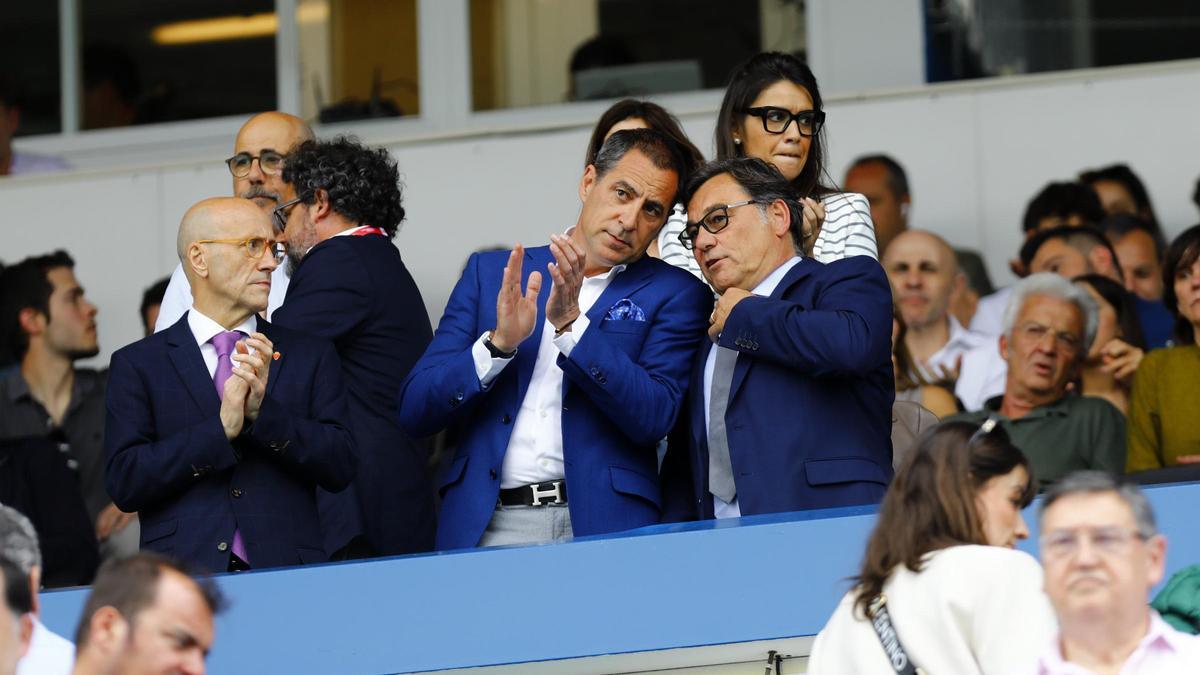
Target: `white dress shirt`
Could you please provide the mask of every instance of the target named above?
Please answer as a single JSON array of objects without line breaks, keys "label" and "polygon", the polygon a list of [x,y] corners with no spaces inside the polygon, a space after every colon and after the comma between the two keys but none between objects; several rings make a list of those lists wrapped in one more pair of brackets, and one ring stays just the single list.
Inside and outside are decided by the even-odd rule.
[{"label": "white dress shirt", "polygon": [[940,380],[943,371],[951,371],[959,367],[958,359],[967,352],[989,343],[995,343],[995,339],[966,329],[961,324],[952,314],[947,313],[946,317],[949,323],[949,336],[947,342],[938,350],[928,358],[924,364],[919,363],[915,364],[918,374],[927,382],[935,383]]},{"label": "white dress shirt", "polygon": [[[189,283],[181,265],[176,266],[170,278],[154,327],[156,333],[168,328],[178,321],[194,302]],[[285,264],[281,264],[272,272],[267,311],[268,321],[275,310],[284,302],[289,282]]]},{"label": "white dress shirt", "polygon": [[[562,404],[563,374],[557,363],[558,354],[569,356],[590,323],[586,314],[610,283],[627,266],[620,264],[601,274],[585,278],[581,286],[578,303],[580,313],[569,332],[554,338],[555,328],[548,320],[544,321],[536,360],[529,385],[514,421],[501,472],[501,489],[507,489],[564,478],[562,426],[561,416]],[[486,332],[471,347],[476,372],[482,386],[487,388],[513,359],[493,358],[483,343]]]},{"label": "white dress shirt", "polygon": [[[218,360],[216,348],[210,341],[215,335],[227,331],[221,325],[192,307],[188,314],[188,325],[199,347],[210,377],[214,376]],[[257,330],[256,316],[252,315],[233,329],[241,332],[248,336]],[[235,368],[239,364],[233,363]]]},{"label": "white dress shirt", "polygon": [[1003,323],[1003,315],[1012,293],[1012,287],[1004,287],[980,299],[970,323],[970,330],[980,334],[998,336],[1004,332]]},{"label": "white dress shirt", "polygon": [[1003,394],[1006,387],[1007,363],[999,351],[999,337],[988,337],[982,344],[963,353],[961,369],[955,385],[954,393],[968,412],[982,409],[987,400]]},{"label": "white dress shirt", "polygon": [[[770,296],[789,271],[802,260],[800,256],[794,256],[775,269],[752,290],[753,295]],[[709,352],[704,369],[703,382],[705,426],[706,432],[710,421],[709,415],[713,374],[717,352],[717,348],[713,347]],[[728,518],[741,516],[737,498],[728,504],[713,494],[714,513],[716,518]]]},{"label": "white dress shirt", "polygon": [[30,645],[26,655],[17,662],[16,675],[68,675],[72,671],[75,655],[75,647],[73,643],[49,630],[37,618],[33,616],[33,630]]}]

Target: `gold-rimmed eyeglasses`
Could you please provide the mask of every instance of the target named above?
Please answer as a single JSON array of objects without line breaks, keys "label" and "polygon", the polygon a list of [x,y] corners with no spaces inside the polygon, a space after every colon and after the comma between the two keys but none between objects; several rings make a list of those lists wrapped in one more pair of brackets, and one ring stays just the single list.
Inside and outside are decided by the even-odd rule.
[{"label": "gold-rimmed eyeglasses", "polygon": [[265,251],[269,250],[276,263],[282,262],[286,254],[284,246],[281,242],[260,237],[253,237],[242,239],[212,239],[195,241],[196,244],[224,244],[241,246],[246,256],[252,259],[259,259]]}]

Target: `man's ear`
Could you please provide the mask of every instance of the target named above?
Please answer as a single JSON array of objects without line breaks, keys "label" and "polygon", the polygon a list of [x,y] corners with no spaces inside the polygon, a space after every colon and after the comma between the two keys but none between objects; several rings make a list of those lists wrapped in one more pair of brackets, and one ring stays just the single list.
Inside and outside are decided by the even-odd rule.
[{"label": "man's ear", "polygon": [[314,194],[314,200],[312,204],[306,205],[302,203],[298,206],[306,206],[311,209],[311,220],[315,223],[319,222],[329,216],[332,212],[332,205],[327,191],[323,189],[317,189]]},{"label": "man's ear", "polygon": [[791,220],[792,213],[785,202],[781,199],[776,199],[767,206],[766,212],[767,219],[773,233],[778,237],[791,237],[790,230],[792,225]]},{"label": "man's ear", "polygon": [[205,278],[209,275],[209,267],[205,251],[199,243],[191,243],[187,250],[187,264],[198,277]]},{"label": "man's ear", "polygon": [[30,612],[19,616],[19,637],[17,651],[18,661],[27,654],[31,642],[33,630],[33,620]]},{"label": "man's ear", "polygon": [[35,565],[31,567],[28,577],[30,585],[32,604],[32,614],[37,617],[40,613],[40,599],[39,592],[41,584],[41,570],[40,566]]},{"label": "man's ear", "polygon": [[596,168],[594,164],[589,164],[586,168],[581,180],[579,187],[579,194],[581,202],[585,202],[598,180],[598,176]]},{"label": "man's ear", "polygon": [[1147,583],[1148,588],[1156,585],[1161,581],[1165,574],[1165,562],[1167,543],[1165,536],[1161,534],[1157,534],[1146,542],[1147,551],[1149,556],[1149,565]]},{"label": "man's ear", "polygon": [[47,318],[46,314],[34,308],[27,307],[20,310],[18,314],[18,320],[21,330],[31,336],[38,335],[44,332],[47,324]]},{"label": "man's ear", "polygon": [[117,609],[111,606],[103,606],[94,612],[89,621],[89,629],[87,643],[95,646],[101,653],[111,654],[119,650],[126,641],[130,627],[128,623]]},{"label": "man's ear", "polygon": [[1092,248],[1087,257],[1090,265],[1095,272],[1104,275],[1106,270],[1115,272],[1117,266],[1115,258],[1110,250],[1104,246],[1097,245]]},{"label": "man's ear", "polygon": [[1003,359],[1007,362],[1009,358],[1008,347],[1008,337],[1006,333],[1003,333],[998,337],[999,351]]}]

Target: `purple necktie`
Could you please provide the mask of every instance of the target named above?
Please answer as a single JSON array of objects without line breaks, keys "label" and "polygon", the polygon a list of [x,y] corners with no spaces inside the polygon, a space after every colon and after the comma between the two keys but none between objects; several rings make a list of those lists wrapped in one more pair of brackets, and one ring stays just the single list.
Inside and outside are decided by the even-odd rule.
[{"label": "purple necktie", "polygon": [[[213,378],[219,398],[223,399],[225,382],[232,376],[233,364],[230,356],[234,352],[236,343],[245,336],[240,331],[226,331],[213,336],[210,341],[217,351],[217,363]],[[233,553],[245,562],[249,563],[240,531],[235,527],[232,548]]]}]

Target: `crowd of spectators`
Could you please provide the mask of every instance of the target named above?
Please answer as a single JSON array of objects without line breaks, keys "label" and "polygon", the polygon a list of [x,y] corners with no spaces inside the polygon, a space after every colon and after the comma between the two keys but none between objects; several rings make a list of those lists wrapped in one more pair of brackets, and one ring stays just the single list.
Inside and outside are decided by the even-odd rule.
[{"label": "crowd of spectators", "polygon": [[[1131,607],[1122,623],[1081,604],[1066,577],[1080,550],[1131,555],[1160,577],[1164,550],[1141,497],[1119,477],[1151,470],[1182,478],[1199,461],[1200,224],[1169,240],[1138,177],[1122,163],[1049,184],[1029,201],[1011,268],[1020,281],[996,290],[978,253],[956,248],[936,233],[910,226],[911,189],[900,161],[881,153],[858,158],[838,186],[826,170],[825,113],[816,77],[795,57],[764,52],[734,70],[717,118],[715,159],[707,163],[670,113],[652,102],[622,100],[603,114],[592,135],[579,185],[580,212],[543,246],[476,253],[469,260],[436,329],[393,240],[405,214],[395,160],[350,138],[318,139],[303,121],[278,111],[256,114],[240,129],[228,161],[234,196],[200,201],[181,217],[175,273],[146,289],[139,310],[147,337],[114,353],[109,370],[76,365],[99,351],[95,312],[66,250],[12,262],[0,275],[0,499],[33,520],[33,554],[0,567],[23,584],[6,598],[18,643],[38,634],[28,589],[90,582],[101,569],[77,637],[82,672],[119,672],[139,613],[188,610],[188,664],[203,663],[219,601],[166,556],[200,572],[238,571],[458,548],[557,541],[655,524],[883,502],[857,582],[817,643],[813,672],[871,672],[893,645],[932,672],[1014,672],[999,664],[1040,661],[1042,672],[1066,672],[1062,663],[1103,663],[1098,625],[1133,653],[1128,631],[1165,634],[1154,616]],[[1016,650],[1004,630],[974,642],[963,625],[926,625],[927,635],[905,632],[945,595],[955,595],[985,627],[1020,623],[1027,637]],[[1036,561],[1006,549],[1028,534],[1019,510],[1046,489],[1042,510],[1047,601]],[[895,622],[905,639],[891,645],[869,615]],[[1077,525],[1074,516],[1092,512],[1113,518]],[[858,649],[878,632],[882,652]],[[1010,582],[977,585],[980,574]]]}]

